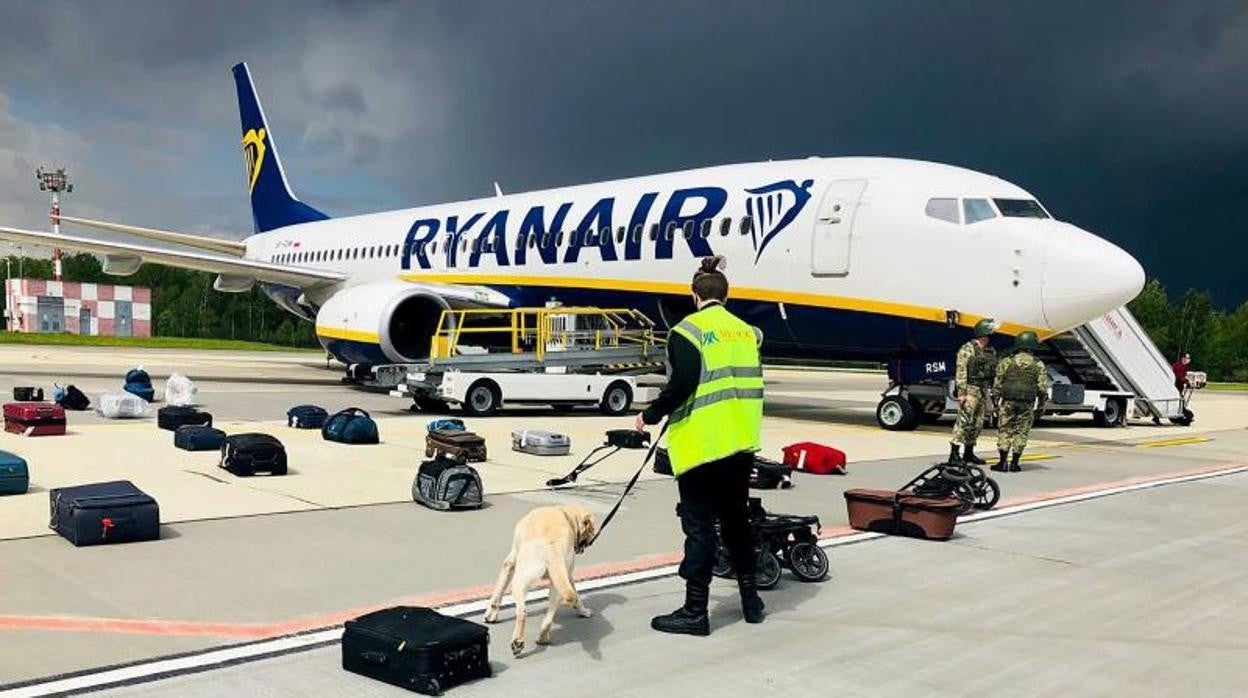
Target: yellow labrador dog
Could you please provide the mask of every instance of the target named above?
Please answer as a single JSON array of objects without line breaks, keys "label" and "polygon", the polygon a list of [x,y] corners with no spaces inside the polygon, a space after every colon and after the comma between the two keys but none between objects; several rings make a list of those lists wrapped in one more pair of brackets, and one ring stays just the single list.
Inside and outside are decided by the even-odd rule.
[{"label": "yellow labrador dog", "polygon": [[525,647],[526,593],[534,584],[544,579],[549,580],[548,608],[542,623],[537,643],[549,645],[551,629],[556,612],[561,602],[571,605],[581,617],[588,618],[592,614],[582,603],[572,582],[575,555],[582,552],[595,535],[597,524],[592,514],[581,505],[539,507],[520,519],[514,529],[512,550],[504,560],[484,618],[487,623],[497,623],[503,594],[509,588],[515,604],[516,618],[511,647],[514,656],[519,656]]}]

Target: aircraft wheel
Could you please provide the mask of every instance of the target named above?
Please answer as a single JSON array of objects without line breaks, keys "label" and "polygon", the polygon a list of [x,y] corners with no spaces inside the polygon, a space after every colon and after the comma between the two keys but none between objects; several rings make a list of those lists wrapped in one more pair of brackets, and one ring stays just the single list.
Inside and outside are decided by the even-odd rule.
[{"label": "aircraft wheel", "polygon": [[883,398],[877,406],[876,415],[878,424],[886,430],[895,431],[906,431],[915,429],[919,423],[919,415],[913,404],[907,398],[893,395]]}]

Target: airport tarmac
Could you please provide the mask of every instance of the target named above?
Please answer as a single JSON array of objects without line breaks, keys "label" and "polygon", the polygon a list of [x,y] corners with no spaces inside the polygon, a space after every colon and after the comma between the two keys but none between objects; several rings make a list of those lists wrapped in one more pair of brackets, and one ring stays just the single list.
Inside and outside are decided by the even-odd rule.
[{"label": "airport tarmac", "polygon": [[[1234,473],[1248,465],[1248,394],[1200,392],[1192,428],[1152,425],[1100,430],[1078,417],[1047,420],[1034,431],[1027,472],[1001,476],[1005,516],[964,524],[949,544],[847,537],[842,490],[852,487],[897,487],[947,451],[949,420],[906,434],[876,428],[873,411],[886,379],[880,374],[768,369],[764,448],[774,457],[787,442],[814,440],[839,446],[851,457],[847,476],[795,475],[795,489],[762,493],[768,510],[820,515],[831,549],[833,577],[808,586],[788,579],[766,597],[773,614],[766,625],[748,630],[735,620],[730,585],[718,585],[717,631],[709,640],[661,638],[647,629],[649,616],[678,606],[678,580],[667,576],[681,546],[671,481],[648,474],[601,540],[578,561],[578,570],[602,586],[585,597],[597,618],[559,617],[553,645],[516,660],[505,650],[510,622],[493,630],[496,679],[455,690],[464,695],[584,695],[592,691],[631,695],[718,690],[727,696],[778,688],[797,695],[934,693],[964,695],[1155,692],[1237,695],[1245,677],[1244,526],[1236,516],[1248,477]],[[422,457],[425,414],[408,412],[402,400],[345,387],[317,353],[245,353],[0,346],[0,389],[72,381],[90,394],[119,387],[125,369],[141,363],[158,379],[177,369],[197,380],[201,403],[227,431],[271,431],[289,446],[292,476],[238,480],[218,469],[213,454],[179,452],[153,418],[114,423],[91,414],[71,414],[70,435],[59,438],[0,437],[0,448],[22,454],[32,465],[32,493],[0,499],[0,685],[27,694],[110,682],[98,668],[133,663],[127,681],[150,679],[151,659],[190,652],[181,662],[210,670],[123,690],[172,695],[385,695],[388,689],[337,669],[337,646],[272,649],[332,635],[343,619],[392,602],[472,605],[489,591],[515,521],[535,504],[576,501],[605,513],[639,462],[636,453],[619,454],[584,476],[579,490],[549,493],[544,480],[567,471],[611,429],[632,420],[528,408],[470,422],[490,446],[490,460],[480,466],[490,505],[478,512],[437,513],[410,503],[411,478]],[[131,479],[159,499],[165,526],[160,542],[78,550],[47,530],[47,488],[117,478]],[[304,402],[367,409],[380,421],[382,445],[340,446],[283,426],[286,407]],[[554,425],[574,438],[571,457],[542,458],[509,451],[511,429]],[[216,647],[245,644],[223,669],[214,664]],[[1126,487],[1132,491],[1065,504],[1062,497],[1092,497]],[[80,674],[69,684],[47,684],[47,677]]]}]

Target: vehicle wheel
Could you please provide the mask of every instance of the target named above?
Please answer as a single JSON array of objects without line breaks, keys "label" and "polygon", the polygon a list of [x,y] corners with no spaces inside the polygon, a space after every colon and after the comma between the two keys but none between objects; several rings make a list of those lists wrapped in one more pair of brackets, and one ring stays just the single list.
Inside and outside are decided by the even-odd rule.
[{"label": "vehicle wheel", "polygon": [[825,551],[816,544],[809,542],[798,542],[791,547],[788,556],[789,565],[794,574],[802,582],[814,582],[819,581],[826,577],[829,569],[829,562]]},{"label": "vehicle wheel", "polygon": [[878,424],[886,430],[895,431],[914,430],[918,425],[919,420],[918,412],[908,399],[897,396],[888,396],[881,400],[877,407],[876,415]]},{"label": "vehicle wheel", "polygon": [[1182,417],[1171,418],[1170,421],[1174,424],[1181,426],[1190,426],[1194,420],[1194,414],[1190,409],[1184,408]]},{"label": "vehicle wheel", "polygon": [[728,578],[733,577],[733,568],[730,556],[727,550],[722,545],[717,547],[715,561],[712,571],[713,575],[723,578]]},{"label": "vehicle wheel", "polygon": [[466,394],[462,407],[467,414],[475,416],[487,416],[497,411],[501,402],[501,395],[498,387],[494,382],[487,379],[481,379],[472,384]]},{"label": "vehicle wheel", "polygon": [[599,409],[606,415],[617,416],[624,414],[632,404],[632,393],[627,383],[618,381],[609,385],[603,396]]},{"label": "vehicle wheel", "polygon": [[1126,413],[1125,401],[1118,399],[1111,399],[1106,401],[1105,409],[1094,411],[1093,415],[1094,423],[1099,427],[1111,427],[1118,426],[1125,423]]},{"label": "vehicle wheel", "polygon": [[765,590],[773,589],[779,582],[781,575],[781,566],[779,560],[774,553],[769,550],[762,550],[759,555],[756,576],[756,582],[758,589]]}]

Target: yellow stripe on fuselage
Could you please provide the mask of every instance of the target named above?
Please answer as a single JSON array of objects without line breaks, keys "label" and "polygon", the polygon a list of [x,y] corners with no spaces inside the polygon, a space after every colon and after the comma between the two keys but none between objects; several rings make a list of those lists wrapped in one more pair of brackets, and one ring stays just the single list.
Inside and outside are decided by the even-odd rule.
[{"label": "yellow stripe on fuselage", "polygon": [[[524,275],[466,274],[403,274],[398,277],[404,281],[455,284],[541,286],[680,295],[690,294],[689,284],[621,279]],[[730,292],[731,298],[873,313],[942,323],[946,322],[946,311],[942,309],[894,302],[767,289],[733,286]],[[1017,334],[1028,329],[1042,336],[1048,334],[1047,330],[1006,322],[999,327],[999,331],[1006,334]],[[959,312],[958,324],[969,327],[973,326],[984,317]]]},{"label": "yellow stripe on fuselage", "polygon": [[318,325],[315,329],[316,334],[320,337],[346,340],[374,344],[379,344],[379,335],[376,333],[323,326]]}]

